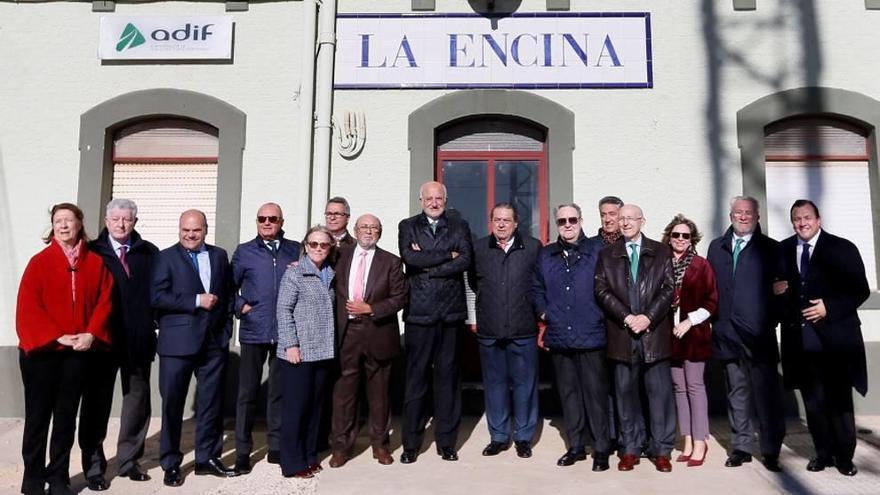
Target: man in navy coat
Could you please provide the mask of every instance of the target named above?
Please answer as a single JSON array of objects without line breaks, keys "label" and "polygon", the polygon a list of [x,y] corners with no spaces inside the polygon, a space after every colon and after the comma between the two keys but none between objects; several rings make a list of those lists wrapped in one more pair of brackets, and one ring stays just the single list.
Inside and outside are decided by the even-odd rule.
[{"label": "man in navy coat", "polygon": [[162,428],[160,440],[160,464],[165,472],[164,483],[168,486],[180,486],[183,482],[180,467],[183,455],[180,449],[182,422],[187,393],[191,377],[196,375],[196,430],[195,475],[235,476],[235,472],[221,464],[222,441],[221,404],[224,367],[228,357],[228,343],[231,332],[231,279],[227,253],[221,248],[205,244],[208,227],[205,214],[198,210],[187,210],[181,214],[179,224],[179,243],[160,252],[153,273],[151,301],[158,314],[159,331],[157,349],[160,360],[159,382],[162,399]]},{"label": "man in navy coat", "polygon": [[857,309],[868,298],[870,291],[861,257],[856,244],[822,230],[818,207],[810,200],[797,200],[790,209],[790,217],[795,234],[781,242],[786,270],[786,281],[777,284],[777,292],[785,292],[786,309],[782,329],[782,361],[786,386],[801,389],[809,428],[817,455],[807,465],[807,471],[822,471],[826,467],[835,466],[842,475],[853,476],[858,472],[852,461],[856,443],[852,393],[853,387],[864,396],[867,391],[866,357]]}]

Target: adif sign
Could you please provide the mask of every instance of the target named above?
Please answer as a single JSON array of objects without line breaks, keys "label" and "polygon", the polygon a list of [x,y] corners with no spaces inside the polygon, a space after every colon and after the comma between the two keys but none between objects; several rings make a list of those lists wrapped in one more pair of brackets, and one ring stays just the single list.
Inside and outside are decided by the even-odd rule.
[{"label": "adif sign", "polygon": [[548,13],[520,14],[498,19],[495,28],[490,20],[474,14],[418,15],[386,14],[342,14],[337,22],[336,89],[407,89],[498,88],[653,88],[650,13],[634,13]]},{"label": "adif sign", "polygon": [[232,55],[232,40],[233,24],[231,16],[178,16],[172,17],[150,16],[103,16],[100,22],[99,58],[103,60],[201,60],[214,59],[229,60]]}]

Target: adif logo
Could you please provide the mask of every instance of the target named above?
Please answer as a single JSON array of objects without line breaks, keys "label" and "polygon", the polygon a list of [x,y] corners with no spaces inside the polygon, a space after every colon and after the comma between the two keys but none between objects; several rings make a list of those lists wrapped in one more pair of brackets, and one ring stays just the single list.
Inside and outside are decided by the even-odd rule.
[{"label": "adif logo", "polygon": [[136,47],[145,43],[145,39],[141,32],[132,23],[128,23],[124,29],[116,46],[116,51],[121,52],[124,50]]}]

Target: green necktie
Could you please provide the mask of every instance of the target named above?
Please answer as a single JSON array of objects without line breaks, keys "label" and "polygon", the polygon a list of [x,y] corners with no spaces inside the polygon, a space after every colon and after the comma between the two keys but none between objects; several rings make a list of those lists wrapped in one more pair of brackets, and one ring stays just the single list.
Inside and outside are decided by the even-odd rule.
[{"label": "green necktie", "polygon": [[630,243],[629,246],[632,250],[632,253],[630,257],[630,268],[633,282],[637,281],[638,268],[639,260],[638,249],[638,245],[634,243]]},{"label": "green necktie", "polygon": [[733,268],[734,274],[736,269],[738,258],[741,252],[744,241],[742,238],[737,238],[735,242],[735,246],[733,252]]}]

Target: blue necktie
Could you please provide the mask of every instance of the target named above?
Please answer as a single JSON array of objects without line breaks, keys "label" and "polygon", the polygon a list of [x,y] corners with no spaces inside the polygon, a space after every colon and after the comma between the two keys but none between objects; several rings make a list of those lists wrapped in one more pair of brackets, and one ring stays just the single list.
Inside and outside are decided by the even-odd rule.
[{"label": "blue necktie", "polygon": [[809,250],[810,252],[810,244],[804,243],[802,246],[802,253],[800,261],[800,269],[801,279],[805,281],[809,267],[810,257]]},{"label": "blue necktie", "polygon": [[189,251],[189,255],[196,273],[200,273],[199,266],[198,257],[198,253],[194,251]]}]

